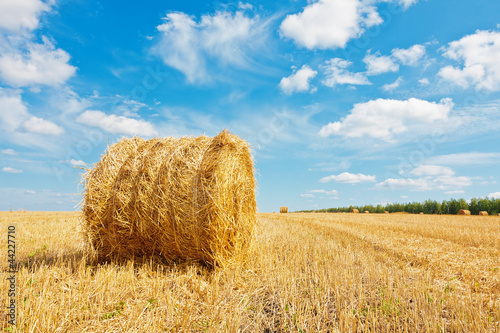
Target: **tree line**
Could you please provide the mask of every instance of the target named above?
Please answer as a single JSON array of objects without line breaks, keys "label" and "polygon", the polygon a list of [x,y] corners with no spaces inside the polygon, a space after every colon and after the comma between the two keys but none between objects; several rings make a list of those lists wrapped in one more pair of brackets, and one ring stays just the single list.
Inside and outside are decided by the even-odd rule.
[{"label": "tree line", "polygon": [[500,211],[500,198],[472,198],[469,203],[464,199],[458,199],[444,200],[441,202],[429,199],[424,202],[394,203],[389,203],[385,205],[376,205],[354,206],[344,207],[313,210],[304,210],[298,212],[315,212],[326,213],[349,212],[353,209],[357,209],[361,212],[368,211],[371,213],[383,213],[387,211],[390,213],[403,212],[417,214],[422,212],[425,214],[457,214],[460,209],[465,209],[470,211],[472,215],[477,215],[481,211],[486,211],[491,215],[497,215]]}]

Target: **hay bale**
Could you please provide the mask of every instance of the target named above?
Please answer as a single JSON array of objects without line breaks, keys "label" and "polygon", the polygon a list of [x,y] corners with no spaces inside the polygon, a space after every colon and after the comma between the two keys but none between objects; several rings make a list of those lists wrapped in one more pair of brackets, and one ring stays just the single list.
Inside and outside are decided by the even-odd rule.
[{"label": "hay bale", "polygon": [[289,207],[284,206],[280,207],[280,213],[288,213],[288,208]]},{"label": "hay bale", "polygon": [[222,266],[239,261],[249,248],[253,237],[256,221],[256,209],[254,167],[248,143],[224,130],[213,138],[207,137],[157,138],[146,141],[140,138],[125,138],[110,147],[93,169],[87,171],[84,177],[85,188],[83,210],[84,219],[83,224],[84,234],[97,262],[113,259],[125,259],[158,256],[170,262],[181,261],[198,261],[211,266]]},{"label": "hay bale", "polygon": [[364,211],[365,214],[369,214],[371,212],[367,211]]},{"label": "hay bale", "polygon": [[469,210],[461,209],[460,209],[457,214],[460,215],[471,215],[471,212]]},{"label": "hay bale", "polygon": [[424,215],[424,213],[422,212],[418,213],[421,215]]},{"label": "hay bale", "polygon": [[389,214],[389,211],[384,211],[384,214]]},{"label": "hay bale", "polygon": [[488,216],[489,215],[487,211],[480,211],[479,214],[479,216]]},{"label": "hay bale", "polygon": [[359,210],[357,209],[351,209],[351,213],[359,213]]}]

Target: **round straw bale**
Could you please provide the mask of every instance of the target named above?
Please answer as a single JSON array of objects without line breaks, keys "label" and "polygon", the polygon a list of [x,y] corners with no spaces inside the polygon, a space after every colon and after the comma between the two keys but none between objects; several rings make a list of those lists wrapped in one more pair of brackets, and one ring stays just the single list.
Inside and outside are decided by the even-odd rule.
[{"label": "round straw bale", "polygon": [[357,209],[351,209],[351,213],[359,213],[359,210]]},{"label": "round straw bale", "polygon": [[280,213],[288,213],[288,207],[284,206],[281,206],[280,209]]},{"label": "round straw bale", "polygon": [[224,131],[213,138],[207,137],[157,138],[146,141],[140,138],[123,139],[110,147],[97,164],[84,175],[83,230],[96,261],[158,256],[169,261],[199,261],[211,266],[225,266],[242,258],[249,248],[253,237],[256,221],[256,209],[254,167],[248,143],[237,136]]},{"label": "round straw bale", "polygon": [[460,215],[471,215],[471,214],[470,210],[460,209],[457,214]]},{"label": "round straw bale", "polygon": [[479,214],[479,216],[488,216],[489,215],[487,211],[480,211]]},{"label": "round straw bale", "polygon": [[424,215],[424,212],[421,212],[418,214],[423,215]]},{"label": "round straw bale", "polygon": [[371,213],[367,210],[368,211],[364,211],[365,214],[368,214]]},{"label": "round straw bale", "polygon": [[389,211],[384,211],[384,214],[389,214]]}]

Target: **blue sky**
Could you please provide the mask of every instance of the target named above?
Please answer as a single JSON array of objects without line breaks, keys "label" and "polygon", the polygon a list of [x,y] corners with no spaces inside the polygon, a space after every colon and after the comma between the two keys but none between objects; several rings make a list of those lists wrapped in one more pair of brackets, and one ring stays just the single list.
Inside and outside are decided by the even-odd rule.
[{"label": "blue sky", "polygon": [[95,164],[108,145],[121,137],[136,135],[148,138],[156,136],[213,135],[226,128],[252,143],[257,173],[259,211],[276,211],[283,204],[294,210],[370,204],[480,197],[500,197],[500,147],[500,2],[493,0],[465,1],[431,0],[350,0],[225,2],[215,1],[112,1],[2,0],[0,10],[0,210],[78,210],[80,168]]}]

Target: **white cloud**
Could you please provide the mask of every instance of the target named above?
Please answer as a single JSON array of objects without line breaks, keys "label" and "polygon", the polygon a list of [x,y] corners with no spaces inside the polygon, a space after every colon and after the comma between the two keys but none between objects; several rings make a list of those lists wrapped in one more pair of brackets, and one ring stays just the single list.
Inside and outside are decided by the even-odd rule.
[{"label": "white cloud", "polygon": [[2,170],[3,172],[10,173],[22,173],[23,171],[21,170],[9,167],[3,167]]},{"label": "white cloud", "polygon": [[305,65],[300,69],[293,74],[288,77],[283,77],[280,82],[279,86],[285,94],[291,94],[294,92],[305,92],[309,91],[310,87],[310,81],[317,75],[317,71],[312,70],[309,66]]},{"label": "white cloud", "polygon": [[207,66],[207,59],[216,59],[219,64],[242,68],[248,67],[248,58],[254,44],[259,42],[264,34],[263,30],[268,23],[261,23],[258,17],[250,18],[242,12],[231,13],[227,12],[218,12],[212,15],[202,15],[200,22],[196,22],[191,16],[181,12],[167,14],[163,20],[166,22],[156,27],[160,34],[159,41],[152,50],[155,54],[159,55],[165,64],[182,72],[190,83],[210,81]]},{"label": "white cloud", "polygon": [[419,84],[423,86],[431,84],[430,83],[430,82],[428,78],[425,78],[418,80]]},{"label": "white cloud", "polygon": [[87,167],[87,165],[84,161],[80,160],[71,159],[69,162],[73,167]]},{"label": "white cloud", "polygon": [[418,124],[430,124],[436,121],[446,120],[450,111],[453,107],[452,99],[443,99],[438,103],[412,98],[405,101],[388,99],[382,99],[372,100],[368,102],[355,104],[349,115],[339,121],[323,126],[319,133],[321,136],[326,137],[332,135],[338,135],[348,138],[356,138],[367,136],[391,142],[395,134],[400,134],[408,131],[408,126]]},{"label": "white cloud", "polygon": [[338,175],[333,175],[325,177],[321,179],[320,178],[320,182],[325,183],[333,180],[333,181],[341,183],[353,183],[370,182],[374,182],[376,178],[375,176],[361,174],[361,173],[356,174],[352,174],[348,172],[345,172]]},{"label": "white cloud", "polygon": [[482,31],[478,30],[475,34],[465,36],[459,40],[450,42],[444,56],[463,63],[463,67],[446,66],[439,71],[439,75],[446,81],[464,88],[473,87],[490,91],[496,91],[500,90],[500,61],[500,32],[492,31]]},{"label": "white cloud", "polygon": [[124,117],[125,116],[108,115],[101,111],[95,110],[87,110],[78,116],[77,122],[87,125],[101,128],[111,133],[115,134],[120,133],[130,135],[134,135],[151,136],[156,135],[156,131],[151,123],[141,120]]},{"label": "white cloud", "polygon": [[16,90],[10,90],[4,89],[0,87],[0,121],[0,128],[5,131],[11,132],[16,130],[24,121],[28,119],[30,115],[26,107],[21,98],[20,91]]},{"label": "white cloud", "polygon": [[40,134],[53,135],[59,135],[63,133],[64,129],[52,122],[33,116],[24,123],[24,127],[27,131]]},{"label": "white cloud", "polygon": [[411,173],[416,176],[451,176],[455,174],[455,173],[451,168],[442,166],[434,165],[421,165],[413,169]]},{"label": "white cloud", "polygon": [[453,191],[446,191],[445,194],[462,194],[466,192],[463,190],[455,190]]},{"label": "white cloud", "polygon": [[326,65],[322,67],[325,72],[325,78],[322,82],[322,84],[329,87],[333,87],[338,84],[363,85],[369,85],[371,84],[367,78],[364,73],[353,73],[347,70],[347,67],[351,66],[352,62],[343,59],[337,58],[333,58],[333,59],[326,61]]},{"label": "white cloud", "polygon": [[301,13],[289,15],[284,19],[280,26],[280,32],[281,36],[292,39],[297,45],[311,49],[328,49],[343,48],[349,40],[358,37],[364,32],[364,28],[381,24],[383,21],[375,7],[368,5],[368,2],[357,0],[321,0],[307,5]]},{"label": "white cloud", "polygon": [[246,10],[249,9],[249,10],[253,9],[253,6],[249,3],[245,3],[239,2],[238,7],[240,9]]},{"label": "white cloud", "polygon": [[492,152],[494,153],[470,152],[468,153],[461,153],[451,154],[445,155],[433,156],[427,159],[426,162],[432,164],[455,165],[481,165],[496,164],[500,164],[500,153]]},{"label": "white cloud", "polygon": [[25,193],[28,194],[36,194],[36,191],[32,190],[26,190]]},{"label": "white cloud", "polygon": [[403,80],[403,78],[402,77],[398,77],[398,79],[394,82],[390,84],[386,84],[382,86],[382,89],[386,91],[392,91],[398,88]]},{"label": "white cloud", "polygon": [[329,195],[338,196],[338,191],[336,190],[331,190],[329,191],[321,189],[319,190],[312,190],[307,192],[312,193],[316,193]]},{"label": "white cloud", "polygon": [[455,191],[462,191],[462,188],[473,184],[471,178],[463,176],[455,177],[453,171],[448,168],[441,168],[437,166],[425,166],[422,168],[416,168],[412,174],[423,177],[414,179],[412,178],[398,178],[400,179],[390,178],[380,183],[376,184],[375,188],[397,190],[408,189],[412,191],[428,191],[432,190]]},{"label": "white cloud", "polygon": [[418,2],[418,0],[396,0],[396,2],[397,2],[405,9],[409,8],[412,5]]},{"label": "white cloud", "polygon": [[329,191],[322,189],[318,190],[311,190],[307,191],[307,193],[299,195],[302,197],[307,198],[314,198],[315,196],[315,194],[323,194],[329,196],[328,198],[331,198],[338,199],[338,191],[336,190],[331,190]]},{"label": "white cloud", "polygon": [[50,10],[50,5],[46,2],[39,0],[2,0],[0,3],[0,28],[16,32],[24,29],[28,31],[34,30],[39,25],[39,16],[44,12]]},{"label": "white cloud", "polygon": [[68,64],[70,57],[68,53],[61,49],[56,49],[52,42],[43,36],[43,44],[29,42],[26,51],[19,49],[9,52],[4,53],[0,58],[0,78],[9,85],[15,87],[21,87],[42,84],[40,85],[58,86],[66,82],[69,78],[75,74],[76,68]]},{"label": "white cloud", "polygon": [[425,46],[416,44],[407,49],[401,49],[397,48],[392,50],[392,55],[396,58],[404,65],[412,66],[416,66],[419,60],[425,55],[426,51]]},{"label": "white cloud", "polygon": [[500,199],[500,192],[493,192],[495,193],[490,193],[488,196],[488,197],[496,199]]},{"label": "white cloud", "polygon": [[404,199],[408,199],[410,197],[406,195],[401,195],[400,197]]},{"label": "white cloud", "polygon": [[2,154],[14,156],[18,154],[17,153],[15,150],[8,148],[10,149],[6,149],[2,150],[1,151]]},{"label": "white cloud", "polygon": [[399,69],[399,65],[395,63],[393,59],[389,56],[381,56],[379,51],[374,54],[367,53],[363,60],[365,62],[367,70],[366,75],[377,75],[389,72],[397,72]]}]

